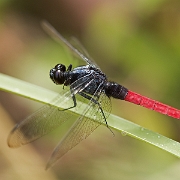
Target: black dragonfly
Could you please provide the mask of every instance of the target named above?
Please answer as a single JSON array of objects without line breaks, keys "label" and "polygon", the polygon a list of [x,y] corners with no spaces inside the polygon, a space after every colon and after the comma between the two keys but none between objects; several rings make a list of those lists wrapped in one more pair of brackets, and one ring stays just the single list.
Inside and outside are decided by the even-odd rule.
[{"label": "black dragonfly", "polygon": [[[118,98],[123,100],[125,97],[128,91],[126,88],[114,82],[108,81],[106,76],[96,64],[89,58],[77,49],[75,48],[60,34],[47,22],[44,21],[43,24],[44,29],[55,38],[60,40],[71,50],[83,60],[88,64],[86,65],[77,67],[73,69],[71,63],[66,69],[65,65],[61,64],[57,64],[54,68],[50,70],[50,77],[53,82],[58,85],[63,85],[64,91],[56,97],[53,101],[54,106],[50,105],[46,105],[41,108],[21,122],[14,127],[10,133],[8,140],[8,145],[11,147],[18,147],[25,144],[29,143],[41,137],[50,132],[59,126],[67,120],[77,119],[68,132],[60,142],[54,150],[47,164],[46,169],[50,167],[59,159],[66,153],[84,139],[86,139],[100,124],[105,123],[109,129],[107,119],[111,110],[111,104],[110,97]],[[80,116],[76,116],[78,115],[68,110],[71,109],[82,109],[82,112]],[[66,86],[69,86],[68,90],[64,90]],[[66,108],[63,109],[57,108],[62,106]],[[69,101],[72,105],[68,107]],[[76,100],[80,100],[77,102]]]}]

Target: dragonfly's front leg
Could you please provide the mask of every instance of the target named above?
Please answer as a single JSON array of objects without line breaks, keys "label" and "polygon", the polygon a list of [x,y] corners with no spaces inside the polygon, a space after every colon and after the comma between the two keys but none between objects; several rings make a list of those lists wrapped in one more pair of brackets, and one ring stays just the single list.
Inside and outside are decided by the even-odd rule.
[{"label": "dragonfly's front leg", "polygon": [[76,98],[71,88],[70,88],[72,100],[73,100],[74,105],[70,107],[63,109],[61,110],[63,111],[68,110],[72,108],[75,108],[77,105]]}]

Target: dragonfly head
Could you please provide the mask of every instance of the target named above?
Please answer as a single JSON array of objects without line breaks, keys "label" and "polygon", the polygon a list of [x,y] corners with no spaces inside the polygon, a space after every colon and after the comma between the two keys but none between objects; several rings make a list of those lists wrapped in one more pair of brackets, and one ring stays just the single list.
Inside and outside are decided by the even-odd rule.
[{"label": "dragonfly head", "polygon": [[52,81],[56,84],[64,84],[65,80],[64,72],[65,73],[66,72],[66,68],[65,65],[61,64],[57,64],[55,67],[50,70],[50,77]]}]

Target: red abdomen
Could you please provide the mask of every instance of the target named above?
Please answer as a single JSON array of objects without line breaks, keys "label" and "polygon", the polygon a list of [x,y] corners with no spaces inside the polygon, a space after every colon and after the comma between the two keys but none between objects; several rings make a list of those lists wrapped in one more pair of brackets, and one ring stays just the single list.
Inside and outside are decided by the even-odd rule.
[{"label": "red abdomen", "polygon": [[128,90],[128,92],[124,99],[126,101],[142,106],[155,111],[159,112],[159,113],[167,115],[177,119],[180,119],[180,110],[176,109],[172,107],[159,102],[146,97],[136,93]]}]

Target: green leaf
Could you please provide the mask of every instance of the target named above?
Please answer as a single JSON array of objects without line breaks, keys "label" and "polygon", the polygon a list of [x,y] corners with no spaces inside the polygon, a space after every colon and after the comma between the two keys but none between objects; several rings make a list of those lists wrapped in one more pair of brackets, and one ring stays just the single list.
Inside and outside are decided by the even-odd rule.
[{"label": "green leaf", "polygon": [[[108,119],[108,123],[109,127],[121,131],[122,135],[128,135],[135,138],[145,142],[151,144],[172,154],[178,157],[180,157],[180,143],[161,135],[155,132],[151,131],[131,122],[117,116],[111,114]],[[6,91],[12,93],[37,101],[47,104],[51,104],[52,97],[54,97],[58,95],[59,94],[51,91],[23,81],[3,74],[0,74],[0,90]],[[76,111],[76,113],[80,114],[81,113]]]}]

